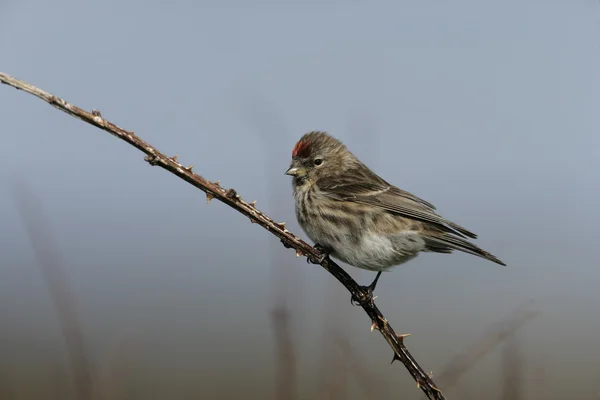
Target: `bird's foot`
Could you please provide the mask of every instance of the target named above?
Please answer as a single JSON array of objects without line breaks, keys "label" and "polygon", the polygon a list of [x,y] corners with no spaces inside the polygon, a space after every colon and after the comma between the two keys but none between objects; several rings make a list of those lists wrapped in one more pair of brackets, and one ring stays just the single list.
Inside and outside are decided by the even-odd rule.
[{"label": "bird's foot", "polygon": [[376,277],[372,283],[368,286],[360,286],[360,288],[364,294],[360,295],[360,298],[353,294],[351,298],[351,304],[356,305],[367,305],[365,304],[374,305],[374,300],[378,297],[373,295],[374,291],[380,277],[383,271],[379,271]]},{"label": "bird's foot", "polygon": [[374,300],[378,297],[373,295],[374,291],[374,288],[370,286],[360,286],[361,291],[365,294],[359,295],[353,294],[351,298],[351,305],[374,305]]},{"label": "bird's foot", "polygon": [[311,258],[307,256],[307,263],[317,264],[321,264],[324,260],[328,258],[330,253],[331,253],[331,249],[325,247],[317,243],[312,247],[316,250],[322,253],[321,257],[319,259],[315,260],[311,260]]}]

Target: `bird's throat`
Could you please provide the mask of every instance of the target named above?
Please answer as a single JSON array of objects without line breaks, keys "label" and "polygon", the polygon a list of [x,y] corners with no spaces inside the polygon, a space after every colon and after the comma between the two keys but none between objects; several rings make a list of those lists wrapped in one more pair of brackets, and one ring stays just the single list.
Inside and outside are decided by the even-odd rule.
[{"label": "bird's throat", "polygon": [[305,176],[298,176],[296,177],[295,178],[295,182],[296,186],[302,186],[306,183],[306,179],[307,180]]}]

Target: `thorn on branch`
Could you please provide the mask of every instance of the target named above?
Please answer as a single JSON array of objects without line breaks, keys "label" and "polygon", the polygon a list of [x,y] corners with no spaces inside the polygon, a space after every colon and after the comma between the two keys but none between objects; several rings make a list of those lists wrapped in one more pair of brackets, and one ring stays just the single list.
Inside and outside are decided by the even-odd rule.
[{"label": "thorn on branch", "polygon": [[154,166],[158,165],[160,161],[158,157],[157,156],[153,154],[149,154],[143,159],[146,161],[151,165]]},{"label": "thorn on branch", "polygon": [[400,357],[399,357],[395,352],[392,360],[390,364],[394,364],[392,363],[396,361],[401,361]]},{"label": "thorn on branch", "polygon": [[405,334],[397,334],[398,339],[402,344],[404,339],[405,338],[411,336],[410,332]]},{"label": "thorn on branch", "polygon": [[212,183],[216,186],[220,186],[220,180],[218,180]]},{"label": "thorn on branch", "polygon": [[255,200],[250,203],[249,204],[250,206],[255,207],[257,202],[257,200]]},{"label": "thorn on branch", "polygon": [[185,167],[183,168],[189,172],[194,172],[192,171],[195,166],[195,164],[193,164],[187,167]]},{"label": "thorn on branch", "polygon": [[177,162],[178,158],[178,155],[177,154],[172,157],[170,157],[171,160],[175,162]]},{"label": "thorn on branch", "polygon": [[296,257],[298,258],[303,255],[302,251],[298,250],[296,250]]},{"label": "thorn on branch", "polygon": [[378,327],[376,322],[374,321],[373,320],[371,327],[370,326],[370,330],[372,333],[374,329],[380,330],[379,329],[379,327]]},{"label": "thorn on branch", "polygon": [[211,195],[213,194],[207,192],[206,195],[206,201],[208,205],[210,202],[214,197],[214,195]]},{"label": "thorn on branch", "polygon": [[102,117],[101,112],[99,110],[95,109],[94,110],[93,108],[92,113],[93,116]]}]

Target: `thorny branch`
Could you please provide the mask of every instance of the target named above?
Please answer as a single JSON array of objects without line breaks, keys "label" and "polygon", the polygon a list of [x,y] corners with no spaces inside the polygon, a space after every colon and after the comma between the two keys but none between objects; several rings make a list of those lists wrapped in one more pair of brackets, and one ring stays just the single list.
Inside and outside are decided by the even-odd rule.
[{"label": "thorny branch", "polygon": [[[255,207],[255,202],[249,203],[243,200],[235,190],[222,188],[218,182],[212,182],[191,171],[194,165],[186,167],[177,161],[177,156],[168,157],[130,131],[125,130],[103,118],[99,111],[88,112],[32,85],[0,72],[0,82],[38,97],[61,111],[99,128],[128,143],[146,154],[145,160],[152,165],[161,167],[206,193],[207,201],[215,198],[241,213],[280,239],[284,246],[295,249],[298,257],[302,255],[308,258],[311,262],[319,264],[339,281],[357,299],[366,298],[367,294],[361,288],[345,271],[329,258],[287,230],[284,223],[277,223]],[[395,352],[392,361],[398,360],[402,362],[419,387],[429,399],[441,400],[446,398],[402,342],[405,335],[397,335],[374,303],[364,302],[360,305],[372,321],[371,329],[377,329]]]}]

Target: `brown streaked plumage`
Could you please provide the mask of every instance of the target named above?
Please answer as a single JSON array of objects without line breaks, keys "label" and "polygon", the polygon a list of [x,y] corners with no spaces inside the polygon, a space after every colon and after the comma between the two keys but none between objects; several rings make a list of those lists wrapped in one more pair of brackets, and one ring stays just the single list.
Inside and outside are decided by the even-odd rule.
[{"label": "brown streaked plumage", "polygon": [[367,289],[372,293],[382,272],[413,258],[423,251],[449,253],[458,250],[484,258],[501,265],[506,265],[492,254],[469,242],[467,238],[476,239],[477,235],[463,227],[440,216],[432,204],[387,182],[372,171],[352,154],[341,141],[322,131],[312,131],[302,136],[292,150],[292,162],[286,174],[293,176],[292,182],[296,204],[296,214],[300,225],[311,239],[325,249],[333,257],[359,268],[378,271],[377,277]]}]

